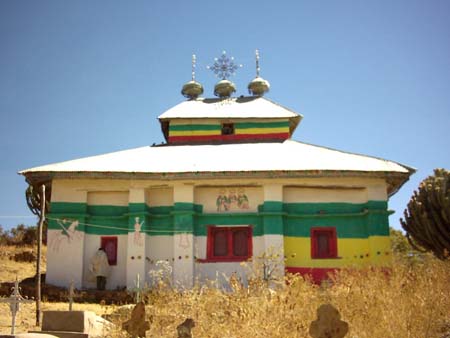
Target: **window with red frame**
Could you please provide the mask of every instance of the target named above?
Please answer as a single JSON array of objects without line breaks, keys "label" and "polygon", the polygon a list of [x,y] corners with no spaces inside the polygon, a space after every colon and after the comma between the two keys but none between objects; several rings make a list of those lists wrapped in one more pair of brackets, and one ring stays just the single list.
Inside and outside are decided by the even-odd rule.
[{"label": "window with red frame", "polygon": [[212,261],[244,261],[252,256],[252,227],[219,227],[211,226],[208,227],[207,248],[207,260]]},{"label": "window with red frame", "polygon": [[101,246],[105,251],[108,258],[109,265],[117,265],[117,250],[118,242],[117,237],[109,236],[107,237],[101,237]]},{"label": "window with red frame", "polygon": [[319,227],[311,229],[311,258],[337,258],[337,241],[336,228],[330,227]]}]

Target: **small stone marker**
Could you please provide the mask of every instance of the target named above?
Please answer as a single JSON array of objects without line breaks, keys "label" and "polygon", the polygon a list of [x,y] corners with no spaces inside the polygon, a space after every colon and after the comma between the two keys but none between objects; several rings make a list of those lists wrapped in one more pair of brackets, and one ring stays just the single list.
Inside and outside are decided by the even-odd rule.
[{"label": "small stone marker", "polygon": [[69,287],[69,293],[68,297],[69,303],[69,311],[72,311],[73,302],[74,294],[74,281],[72,280]]},{"label": "small stone marker", "polygon": [[187,318],[183,323],[177,326],[177,328],[178,338],[192,338],[192,333],[191,331],[194,326],[195,328],[195,323],[193,319],[189,318]]},{"label": "small stone marker", "polygon": [[309,333],[313,338],[343,338],[348,332],[348,322],[342,321],[338,310],[334,306],[330,304],[324,304],[319,307],[317,311],[317,320],[313,321],[310,326]]},{"label": "small stone marker", "polygon": [[122,329],[126,330],[133,338],[138,337],[145,337],[146,331],[150,329],[150,322],[145,320],[145,304],[141,301],[134,307],[131,313],[131,318],[127,321],[122,324]]},{"label": "small stone marker", "polygon": [[15,285],[12,289],[13,289],[13,291],[10,297],[0,299],[0,302],[7,303],[11,304],[10,305],[10,309],[12,318],[11,330],[11,334],[14,335],[15,331],[15,321],[17,312],[19,312],[21,303],[31,303],[34,301],[32,300],[24,299],[20,294],[19,287],[19,283],[17,278],[16,276]]}]

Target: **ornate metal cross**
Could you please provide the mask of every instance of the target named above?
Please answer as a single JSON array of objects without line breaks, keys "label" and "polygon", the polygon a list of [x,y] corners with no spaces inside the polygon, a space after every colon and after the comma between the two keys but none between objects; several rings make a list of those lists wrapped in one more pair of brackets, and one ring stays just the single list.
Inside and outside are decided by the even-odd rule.
[{"label": "ornate metal cross", "polygon": [[33,301],[34,300],[29,300],[22,297],[20,294],[19,282],[16,276],[15,286],[11,289],[13,289],[13,291],[10,297],[0,299],[0,302],[7,303],[11,304],[10,305],[11,316],[12,316],[11,332],[12,336],[15,332],[15,321],[17,312],[19,312],[21,303],[32,303]]},{"label": "ornate metal cross", "polygon": [[142,298],[143,288],[141,287],[140,274],[137,274],[136,279],[134,282],[135,286],[134,288],[130,289],[131,292],[135,294],[135,300],[136,304],[140,302]]},{"label": "ornate metal cross", "polygon": [[243,66],[234,63],[234,57],[232,57],[228,58],[225,51],[223,51],[221,56],[219,58],[215,58],[214,60],[214,64],[211,66],[207,66],[207,69],[209,69],[214,72],[215,75],[223,80],[227,79],[236,72],[236,70]]}]

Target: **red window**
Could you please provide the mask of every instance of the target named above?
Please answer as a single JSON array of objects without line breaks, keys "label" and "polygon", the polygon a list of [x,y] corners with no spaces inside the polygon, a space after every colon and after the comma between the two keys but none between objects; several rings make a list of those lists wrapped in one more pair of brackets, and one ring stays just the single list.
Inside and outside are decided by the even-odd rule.
[{"label": "red window", "polygon": [[211,226],[208,227],[207,248],[207,260],[212,261],[244,261],[252,256],[252,227],[219,227]]},{"label": "red window", "polygon": [[311,258],[337,258],[337,240],[336,229],[332,227],[318,227],[314,228],[311,228]]},{"label": "red window", "polygon": [[101,246],[105,251],[108,258],[109,265],[117,265],[117,250],[118,242],[117,237],[107,236],[109,237],[101,237]]}]

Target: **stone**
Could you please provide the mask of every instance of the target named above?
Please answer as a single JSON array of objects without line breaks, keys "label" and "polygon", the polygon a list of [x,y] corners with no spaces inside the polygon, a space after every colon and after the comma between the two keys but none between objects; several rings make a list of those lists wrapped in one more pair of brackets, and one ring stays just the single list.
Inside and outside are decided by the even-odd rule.
[{"label": "stone", "polygon": [[194,326],[195,328],[195,323],[193,319],[189,318],[187,318],[183,323],[177,326],[177,330],[178,338],[192,338],[192,333],[191,331]]},{"label": "stone", "polygon": [[42,331],[64,331],[85,333],[89,333],[90,326],[96,321],[96,313],[89,311],[44,311],[43,316]]},{"label": "stone", "polygon": [[146,316],[145,311],[145,305],[143,301],[137,303],[133,310],[132,310],[130,319],[123,323],[122,324],[122,328],[130,334],[133,338],[138,337],[145,337],[146,331],[150,329],[150,322],[145,320]]},{"label": "stone", "polygon": [[59,338],[56,336],[48,334],[34,333],[21,333],[23,334],[5,335],[0,335],[0,338]]},{"label": "stone", "polygon": [[35,333],[43,333],[53,335],[60,338],[85,338],[104,337],[107,332],[111,330],[113,324],[106,320],[98,316],[94,312],[88,311],[44,311],[43,316],[42,331],[29,331]]},{"label": "stone", "polygon": [[318,308],[317,313],[317,320],[313,321],[310,326],[309,333],[311,337],[316,338],[343,338],[348,332],[348,323],[342,320],[339,312],[333,305],[329,304],[323,304]]}]

